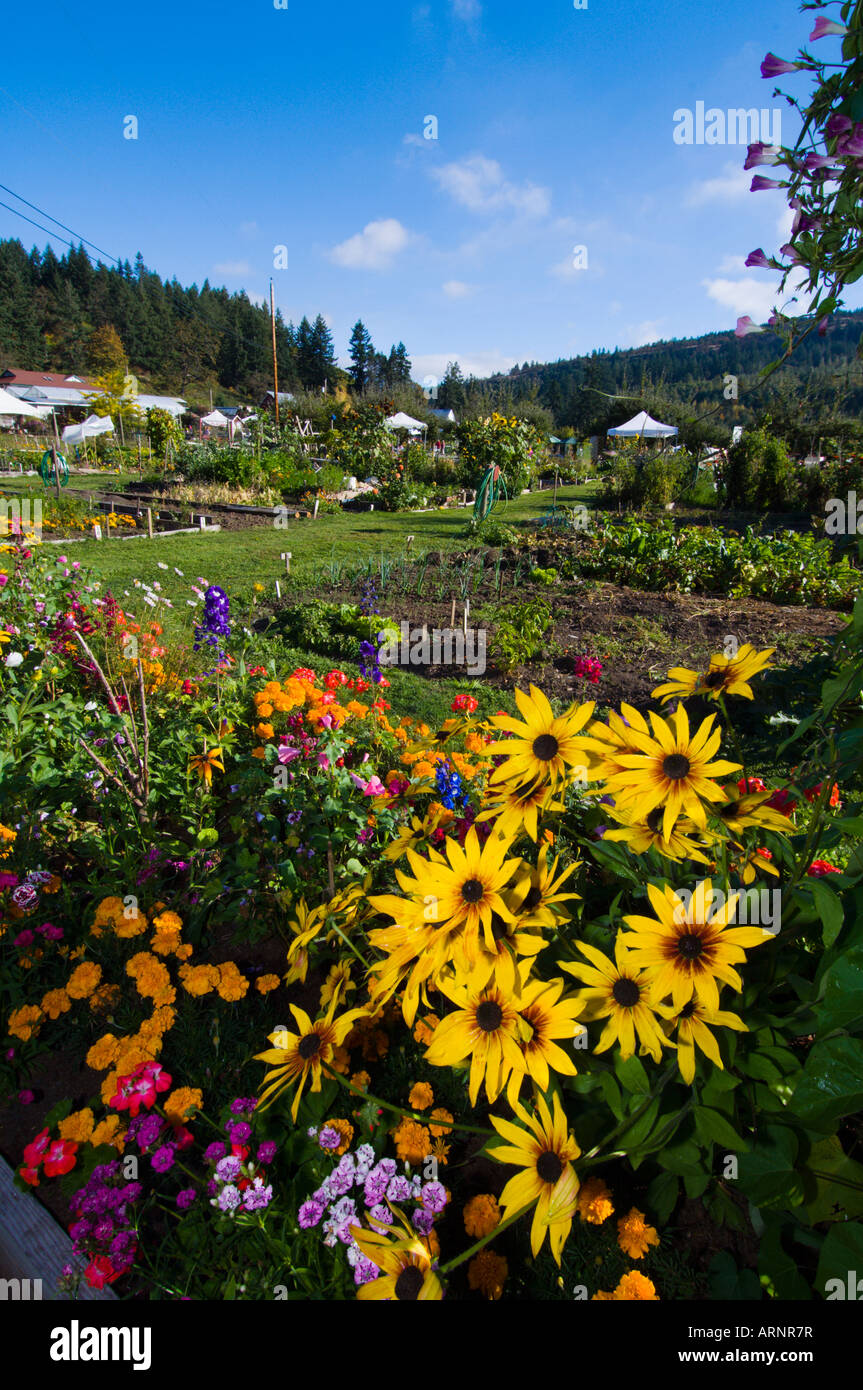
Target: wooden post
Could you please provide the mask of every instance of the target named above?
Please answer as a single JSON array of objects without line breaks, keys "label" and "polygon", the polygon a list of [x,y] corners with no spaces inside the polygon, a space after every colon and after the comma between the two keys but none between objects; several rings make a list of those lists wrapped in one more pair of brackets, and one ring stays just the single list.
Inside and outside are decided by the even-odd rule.
[{"label": "wooden post", "polygon": [[275,423],[278,430],[280,422],[277,354],[276,335],[276,327],[273,280],[270,278],[270,300],[271,314],[274,381],[275,415]]},{"label": "wooden post", "polygon": [[147,518],[148,536],[152,539],[154,535],[153,524],[152,510],[149,506],[146,511]]},{"label": "wooden post", "polygon": [[52,444],[51,449],[56,494],[58,501],[61,496],[58,460],[56,445]]},{"label": "wooden post", "polygon": [[455,622],[456,606],[456,600],[454,597],[452,601],[451,615],[451,619],[450,628],[454,629]]},{"label": "wooden post", "polygon": [[292,552],[282,552],[279,557],[285,561],[286,575],[290,576],[290,567],[292,555]]}]

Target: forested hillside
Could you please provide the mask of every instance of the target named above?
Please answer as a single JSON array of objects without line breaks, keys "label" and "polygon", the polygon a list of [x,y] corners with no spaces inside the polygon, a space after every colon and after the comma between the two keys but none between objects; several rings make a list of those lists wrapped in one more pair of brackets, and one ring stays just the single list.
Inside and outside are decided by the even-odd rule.
[{"label": "forested hillside", "polygon": [[[96,331],[111,324],[120,337],[130,367],[158,389],[192,398],[194,386],[217,385],[255,400],[273,384],[271,322],[268,308],[253,303],[246,294],[209,285],[184,287],[176,280],[166,281],[145,267],[141,256],[116,266],[94,265],[82,247],[71,249],[61,259],[49,248],[27,252],[19,240],[0,241],[0,365],[32,370],[53,369],[85,373],[93,367],[91,348]],[[314,388],[348,377],[337,368],[332,336],[322,315],[286,325],[277,311],[277,338],[280,389]],[[388,355],[377,353],[363,329],[364,380],[378,387],[395,386],[409,378],[410,364],[403,343],[393,347]]]}]

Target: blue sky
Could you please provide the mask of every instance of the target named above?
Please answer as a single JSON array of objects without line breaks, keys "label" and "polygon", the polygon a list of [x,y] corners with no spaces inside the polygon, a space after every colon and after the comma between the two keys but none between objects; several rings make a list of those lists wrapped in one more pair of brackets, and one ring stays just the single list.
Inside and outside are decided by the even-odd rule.
[{"label": "blue sky", "polygon": [[[739,313],[765,321],[778,276],[742,266],[750,249],[774,251],[786,240],[790,221],[780,192],[749,194],[744,145],[681,145],[674,142],[674,112],[684,107],[781,109],[783,141],[794,140],[794,115],[758,72],[768,49],[790,59],[807,40],[812,19],[787,0],[727,0],[722,4],[596,0],[577,10],[571,0],[286,0],[165,4],[110,6],[97,0],[83,10],[54,3],[37,19],[20,5],[4,13],[4,48],[17,56],[0,71],[1,181],[110,253],[131,260],[140,249],[148,266],[182,282],[224,284],[263,299],[271,276],[285,318],[325,313],[343,362],[352,323],[362,317],[379,349],[404,339],[418,379],[440,375],[451,358],[480,375],[512,365],[733,327]],[[0,234],[43,245],[46,237],[0,207]],[[287,246],[288,269],[273,269],[274,247]],[[124,119],[137,117],[138,139],[124,139]],[[785,79],[804,97],[807,76]],[[575,247],[586,247],[586,266],[575,268]],[[825,58],[837,39],[818,43]]]}]

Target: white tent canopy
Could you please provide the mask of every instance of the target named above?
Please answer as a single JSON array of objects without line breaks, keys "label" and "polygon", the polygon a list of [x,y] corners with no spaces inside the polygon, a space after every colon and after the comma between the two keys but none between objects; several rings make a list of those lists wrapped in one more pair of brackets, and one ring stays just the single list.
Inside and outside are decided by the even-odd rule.
[{"label": "white tent canopy", "polygon": [[228,419],[218,410],[214,410],[202,418],[201,424],[206,426],[223,428],[228,425]]},{"label": "white tent canopy", "polygon": [[69,444],[79,444],[88,439],[115,432],[111,417],[101,417],[91,414],[86,420],[79,424],[67,426],[62,432],[62,441]]},{"label": "white tent canopy", "polygon": [[39,409],[13,395],[4,389],[0,388],[0,416],[17,416],[37,418],[41,418],[41,413]]},{"label": "white tent canopy", "polygon": [[406,430],[423,430],[427,429],[427,425],[423,422],[411,417],[404,412],[398,412],[398,413],[386,419],[384,423],[389,428],[395,430],[405,429]]},{"label": "white tent canopy", "polygon": [[646,411],[641,411],[631,419],[618,427],[612,428],[607,431],[608,435],[618,437],[667,438],[678,434],[677,427],[662,424],[648,415]]}]

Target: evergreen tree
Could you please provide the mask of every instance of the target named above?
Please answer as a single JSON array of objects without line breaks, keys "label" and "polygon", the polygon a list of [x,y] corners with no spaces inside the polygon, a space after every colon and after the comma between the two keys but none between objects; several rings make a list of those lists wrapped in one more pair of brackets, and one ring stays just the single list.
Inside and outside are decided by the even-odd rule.
[{"label": "evergreen tree", "polygon": [[373,382],[375,359],[376,355],[370,334],[361,320],[358,320],[353,328],[349,344],[349,348],[351,365],[349,371],[353,390],[358,394],[364,393]]}]

